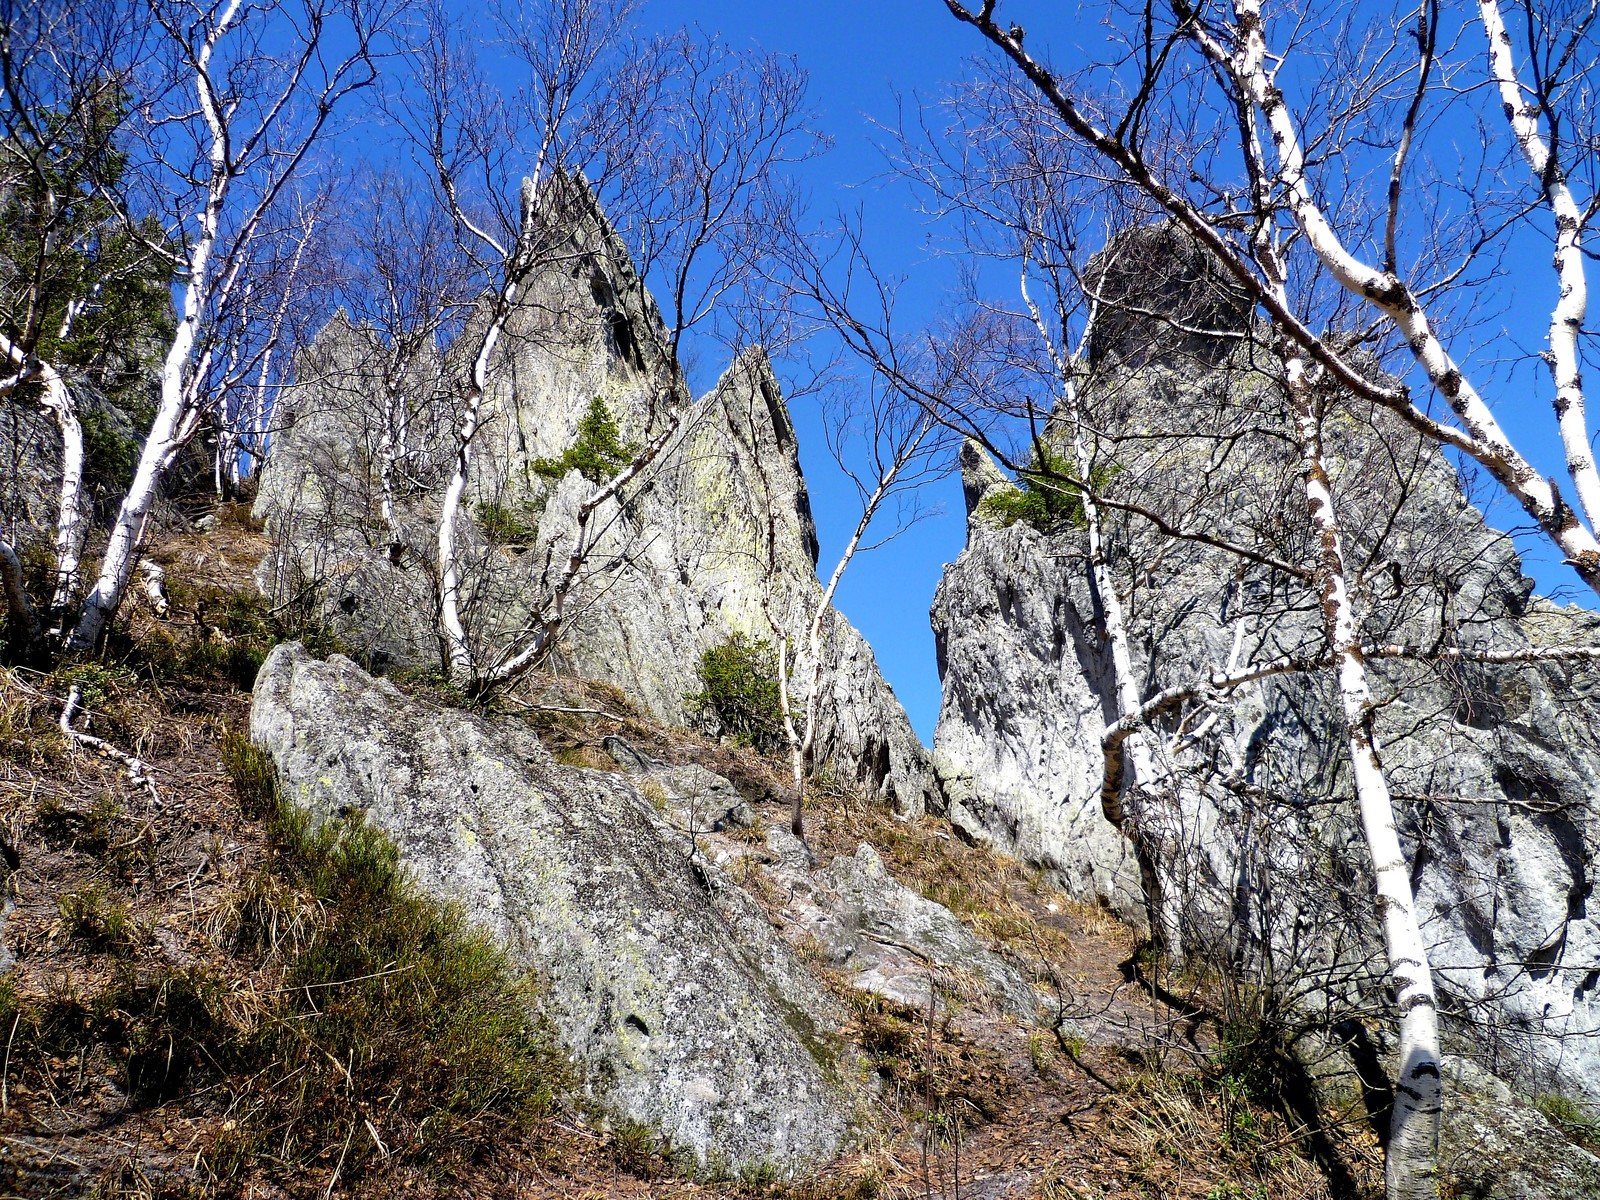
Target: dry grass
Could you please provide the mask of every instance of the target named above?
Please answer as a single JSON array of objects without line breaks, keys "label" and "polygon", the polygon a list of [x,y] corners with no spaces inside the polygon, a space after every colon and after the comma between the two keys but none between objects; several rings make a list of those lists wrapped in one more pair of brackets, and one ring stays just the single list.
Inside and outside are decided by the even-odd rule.
[{"label": "dry grass", "polygon": [[[285,1009],[283,999],[314,948],[344,948],[321,962],[330,981],[386,972],[405,949],[376,942],[374,970],[340,957],[356,942],[343,888],[286,858],[293,832],[275,828],[261,763],[240,750],[254,665],[281,630],[250,598],[249,576],[265,542],[236,509],[213,527],[159,546],[174,609],[164,622],[137,606],[103,662],[77,668],[97,732],[152,762],[164,803],[159,810],[109,762],[72,750],[55,726],[68,677],[0,673],[0,839],[21,858],[7,885],[17,904],[4,934],[20,963],[0,987],[0,1035],[11,1035],[0,1072],[0,1193],[141,1198],[215,1195],[417,1197],[761,1196],[816,1200],[967,1194],[1000,1179],[1015,1193],[1059,1198],[1324,1196],[1322,1177],[1298,1150],[1297,1133],[1269,1099],[1227,1088],[1227,1073],[1203,1058],[1159,1074],[1097,1037],[1115,1027],[1162,1049],[1181,1022],[1127,981],[1136,939],[1103,910],[1070,902],[1024,865],[962,842],[939,820],[904,821],[836,784],[819,784],[807,800],[808,832],[822,861],[871,843],[899,878],[951,909],[999,951],[1053,986],[1088,1034],[1076,1042],[975,1011],[976,980],[955,972],[935,981],[944,1004],[937,1014],[901,1009],[855,991],[800,952],[849,1005],[850,1029],[877,1086],[876,1123],[855,1152],[803,1184],[759,1178],[716,1184],[686,1180],[634,1130],[593,1128],[573,1111],[548,1112],[520,1132],[503,1120],[473,1155],[431,1151],[418,1096],[354,1066],[385,997],[382,986],[333,1025],[317,1025],[337,1006]],[[765,820],[787,824],[787,763],[645,721],[607,686],[541,676],[507,700],[564,761],[613,770],[599,743],[613,733],[663,763],[697,762],[732,779]],[[764,869],[759,833],[721,839],[735,854],[729,871],[774,913],[785,901]],[[384,1062],[418,1055],[398,1036]],[[331,849],[301,846],[326,872]]]}]

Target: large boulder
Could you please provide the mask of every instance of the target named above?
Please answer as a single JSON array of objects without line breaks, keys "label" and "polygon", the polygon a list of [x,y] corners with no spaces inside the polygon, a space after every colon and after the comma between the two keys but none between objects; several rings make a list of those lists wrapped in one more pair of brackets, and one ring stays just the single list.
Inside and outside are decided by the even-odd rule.
[{"label": "large boulder", "polygon": [[850,1061],[835,1037],[845,1017],[773,932],[760,909],[620,775],[558,766],[526,727],[410,698],[340,656],[319,662],[294,643],[275,648],[259,674],[251,720],[252,739],[273,757],[285,796],[320,819],[356,812],[397,843],[403,867],[429,895],[454,903],[548,986],[548,1015],[593,1097],[611,1116],[649,1127],[677,1151],[716,1171],[793,1173],[836,1157],[850,1136],[856,1085]]},{"label": "large boulder", "polygon": [[984,945],[954,913],[896,880],[873,847],[862,844],[854,855],[838,855],[824,871],[809,870],[800,856],[783,854],[781,843],[791,840],[784,830],[769,830],[769,843],[780,842],[779,862],[766,871],[787,898],[783,912],[791,937],[806,941],[827,965],[843,973],[853,987],[922,1011],[945,990],[972,1001],[981,997],[997,1010],[1028,1026],[1039,1018],[1040,998],[1020,971]]}]

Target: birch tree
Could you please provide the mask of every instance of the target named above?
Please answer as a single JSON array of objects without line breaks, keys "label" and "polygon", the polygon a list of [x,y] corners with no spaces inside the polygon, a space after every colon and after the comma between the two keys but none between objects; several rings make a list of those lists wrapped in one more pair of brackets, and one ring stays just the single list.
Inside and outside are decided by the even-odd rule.
[{"label": "birch tree", "polygon": [[[1392,411],[1417,433],[1463,456],[1500,485],[1590,588],[1600,587],[1600,547],[1584,505],[1595,480],[1572,344],[1584,307],[1579,247],[1594,212],[1574,198],[1572,172],[1591,166],[1584,77],[1592,65],[1593,14],[1568,17],[1527,5],[1522,14],[1528,42],[1514,45],[1496,4],[1481,5],[1477,28],[1466,27],[1432,5],[1338,26],[1285,8],[1282,23],[1293,31],[1291,44],[1273,46],[1263,5],[1251,0],[1225,6],[1149,5],[1119,38],[1126,52],[1107,68],[1118,75],[1124,101],[1111,101],[1036,57],[993,0],[971,8],[951,0],[948,12],[978,30],[1041,98],[1058,135],[1081,148],[1127,191],[1141,195],[1218,256],[1250,300],[1284,329],[1307,359],[1352,393]],[[1493,411],[1497,393],[1525,407],[1527,386],[1509,388],[1448,343],[1468,303],[1481,306],[1493,279],[1487,257],[1543,233],[1524,218],[1530,192],[1552,217],[1558,294],[1552,310],[1554,397],[1576,508],[1512,440]],[[1528,164],[1520,194],[1495,193],[1495,159],[1482,163],[1465,202],[1422,188],[1424,153],[1452,156],[1442,112],[1468,102],[1456,83],[1469,70],[1494,87],[1499,110],[1479,115],[1500,127]],[[1248,119],[1262,148],[1259,155],[1219,148],[1214,129],[1229,129]],[[1262,251],[1271,233],[1285,238],[1290,289],[1280,293]],[[1388,383],[1359,368],[1354,353],[1373,348],[1403,377]],[[1210,119],[1214,126],[1185,148],[1181,133]],[[1306,132],[1296,105],[1315,110],[1316,130]],[[1449,411],[1435,416],[1433,396]]]},{"label": "birch tree", "polygon": [[[85,439],[74,386],[116,393],[142,365],[128,347],[148,331],[159,331],[170,268],[160,251],[126,228],[131,218],[122,199],[128,166],[118,142],[125,133],[131,100],[124,78],[127,63],[139,54],[141,37],[121,30],[131,12],[115,0],[0,8],[0,23],[8,32],[0,44],[0,275],[0,351],[10,372],[0,379],[0,394],[12,403],[36,401],[59,431],[61,476],[53,539],[54,585],[43,607],[57,634],[79,594],[79,573],[90,516],[84,483]],[[33,619],[13,610],[19,624]]]},{"label": "birch tree", "polygon": [[182,280],[175,332],[163,355],[157,411],[145,436],[131,485],[111,528],[98,575],[68,641],[68,649],[82,653],[97,644],[124,597],[161,481],[209,410],[202,384],[213,377],[212,360],[219,350],[213,335],[242,292],[254,244],[345,101],[375,80],[377,43],[393,13],[381,0],[308,0],[293,11],[229,0],[213,5],[157,0],[146,17],[158,32],[160,75],[151,84],[142,145],[150,185],[171,209],[166,239],[178,246],[172,261]]},{"label": "birch tree", "polygon": [[829,648],[826,636],[841,580],[858,553],[869,552],[898,537],[929,512],[916,495],[925,484],[949,471],[949,445],[946,428],[915,400],[882,378],[845,382],[843,394],[823,417],[833,459],[857,497],[859,514],[817,598],[800,615],[804,631],[796,636],[768,605],[768,619],[777,638],[780,711],[790,754],[793,795],[790,826],[795,836],[804,839],[805,781],[815,767],[813,757],[823,711],[823,673]]},{"label": "birch tree", "polygon": [[[1479,5],[1480,29],[1442,28],[1438,6],[1424,3],[1407,22],[1363,24],[1346,39],[1311,13],[1289,12],[1275,26],[1288,41],[1274,46],[1262,4],[1245,0],[1222,6],[1144,5],[1121,36],[1126,55],[1089,67],[1103,72],[1095,91],[1036,57],[1021,26],[1003,21],[995,0],[971,7],[949,0],[946,8],[996,47],[1040,106],[1050,134],[1077,154],[1082,179],[1141,198],[1214,255],[1271,329],[1301,463],[1305,511],[1316,539],[1307,577],[1318,597],[1325,643],[1312,659],[1333,673],[1343,716],[1355,798],[1374,872],[1377,905],[1399,1017],[1400,1077],[1385,1163],[1390,1197],[1436,1195],[1440,1089],[1437,1003],[1374,721],[1375,705],[1346,535],[1323,444],[1321,393],[1342,393],[1391,411],[1418,433],[1483,468],[1528,514],[1591,588],[1600,583],[1591,502],[1596,477],[1583,410],[1579,349],[1585,297],[1581,247],[1588,211],[1573,196],[1572,165],[1588,161],[1583,85],[1593,13],[1563,19],[1528,5],[1521,15],[1526,42],[1515,44],[1495,3]],[[1436,196],[1418,195],[1418,161],[1466,69],[1458,52],[1471,38],[1481,46],[1478,70],[1500,100],[1502,122],[1551,221],[1557,288],[1546,357],[1575,508],[1512,442],[1491,408],[1492,376],[1449,345],[1451,296],[1479,298],[1486,281],[1476,269],[1485,248],[1531,234],[1514,212],[1503,220],[1481,196],[1456,209]],[[1130,711],[1107,733],[1108,765],[1117,761],[1157,697]],[[1449,407],[1442,419],[1402,381],[1407,374]],[[1355,123],[1390,156],[1366,158],[1353,133]],[[1403,377],[1399,382],[1361,364],[1371,349]],[[1435,221],[1427,230],[1407,225],[1419,210]],[[1467,224],[1470,235],[1451,245],[1451,224]]]}]

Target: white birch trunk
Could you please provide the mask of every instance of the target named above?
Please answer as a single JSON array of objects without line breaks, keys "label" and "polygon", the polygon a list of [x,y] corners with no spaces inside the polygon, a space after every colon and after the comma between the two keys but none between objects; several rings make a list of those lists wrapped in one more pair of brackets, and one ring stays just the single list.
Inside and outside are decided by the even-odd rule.
[{"label": "white birch trunk", "polygon": [[[791,832],[798,838],[804,839],[804,820],[803,816],[805,767],[807,751],[804,738],[795,723],[789,677],[790,670],[789,639],[780,629],[778,633],[778,676],[781,712],[790,749],[791,771],[794,796],[792,803]],[[768,607],[768,620],[776,630],[777,624]]]},{"label": "white birch trunk", "polygon": [[[1181,965],[1183,954],[1181,918],[1161,871],[1154,785],[1157,773],[1144,730],[1145,718],[1128,638],[1126,620],[1105,549],[1099,507],[1086,490],[1081,492],[1091,568],[1090,582],[1099,603],[1106,641],[1110,647],[1119,720],[1101,743],[1106,759],[1100,799],[1103,815],[1123,834],[1133,849],[1140,873],[1152,943],[1175,966]],[[1062,384],[1061,414],[1072,424],[1074,460],[1082,482],[1089,482],[1093,464],[1083,440],[1079,395],[1074,372],[1091,337],[1099,307],[1092,304],[1076,355],[1065,362],[1028,290],[1026,264],[1021,279],[1021,294]],[[1122,800],[1125,791],[1135,797],[1135,812],[1127,812]]]},{"label": "white birch trunk", "polygon": [[55,419],[61,435],[62,451],[62,469],[55,540],[56,584],[50,607],[54,614],[64,614],[72,603],[79,588],[80,562],[88,524],[83,493],[83,476],[85,453],[83,433],[70,390],[59,372],[48,364],[40,363],[40,377],[45,389],[43,403]]},{"label": "white birch trunk", "polygon": [[383,430],[377,449],[380,493],[380,510],[389,539],[386,555],[397,566],[403,560],[404,546],[399,525],[394,475],[397,463],[406,452],[406,406],[402,391],[409,366],[406,355],[402,351],[400,364],[386,373]]},{"label": "white birch trunk", "polygon": [[[59,370],[49,363],[25,353],[18,345],[0,334],[0,349],[18,368],[16,374],[5,381],[4,391],[37,380],[43,387],[41,405],[51,414],[61,435],[62,477],[59,492],[55,540],[56,582],[50,607],[53,613],[63,614],[78,590],[80,561],[88,524],[83,495],[84,441],[72,394]],[[63,338],[70,330],[70,320],[71,310],[62,330]]]},{"label": "white birch trunk", "polygon": [[462,407],[455,468],[445,491],[438,530],[438,549],[440,568],[440,624],[451,683],[465,691],[475,691],[480,681],[462,611],[462,570],[455,532],[472,462],[472,443],[481,424],[488,366],[517,292],[516,282],[508,282],[502,290],[495,314],[483,336],[473,366],[469,391]]},{"label": "white birch trunk", "polygon": [[[779,681],[787,735],[790,740],[795,789],[791,832],[803,839],[803,780],[813,754],[819,723],[820,686],[823,665],[822,650],[822,627],[844,574],[883,502],[892,494],[903,469],[917,454],[934,428],[931,421],[922,424],[915,437],[902,445],[864,503],[861,515],[831,574],[822,594],[812,611],[806,634],[806,651],[810,665],[801,726],[797,734],[792,718],[786,678]],[[780,633],[780,645],[787,643]],[[780,677],[785,674],[780,663]]]},{"label": "white birch trunk", "polygon": [[1375,876],[1377,905],[1400,1019],[1400,1066],[1386,1158],[1386,1195],[1389,1200],[1436,1200],[1438,1193],[1438,1140],[1442,1109],[1442,1083],[1436,998],[1405,857],[1397,832],[1394,810],[1373,727],[1373,706],[1354,606],[1347,587],[1339,526],[1303,363],[1292,359],[1288,365],[1288,383],[1296,414],[1308,512],[1318,537],[1317,583],[1345,721],[1358,809]]},{"label": "white birch trunk", "polygon": [[99,576],[85,603],[68,643],[69,651],[81,653],[94,648],[121,603],[131,576],[140,537],[156,499],[161,477],[194,427],[193,396],[189,386],[189,371],[209,291],[211,262],[230,185],[227,130],[207,74],[211,55],[240,12],[241,0],[230,0],[196,57],[198,102],[210,135],[208,184],[197,236],[190,250],[182,314],[162,365],[160,404],[144,444],[134,477],[108,540]]},{"label": "white birch trunk", "polygon": [[[1142,725],[1128,734],[1114,750],[1126,764],[1113,787],[1102,789],[1102,812],[1132,844],[1144,888],[1151,936],[1156,948],[1174,966],[1182,965],[1183,947],[1180,915],[1159,863],[1159,822],[1154,812],[1156,769]],[[1142,708],[1122,606],[1104,547],[1099,509],[1087,492],[1082,493],[1093,585],[1099,601],[1106,639],[1110,646],[1118,709],[1122,716],[1139,713]],[[1088,480],[1091,468],[1078,423],[1075,386],[1068,382],[1069,417],[1074,423],[1074,451],[1081,479]],[[1128,814],[1122,802],[1123,790],[1135,797],[1134,812]]]},{"label": "white birch trunk", "polygon": [[13,640],[25,646],[32,642],[37,632],[37,622],[25,588],[21,563],[13,546],[7,541],[0,539],[0,589],[5,597],[9,623],[12,627]]},{"label": "white birch trunk", "polygon": [[1559,299],[1552,311],[1549,329],[1551,351],[1549,365],[1556,391],[1553,404],[1570,474],[1589,528],[1600,529],[1600,480],[1587,429],[1579,344],[1587,309],[1587,283],[1583,255],[1585,216],[1575,199],[1559,162],[1552,162],[1550,148],[1539,130],[1537,102],[1524,100],[1511,40],[1496,0],[1480,0],[1480,10],[1488,40],[1490,70],[1499,90],[1508,123],[1555,220],[1555,246],[1552,264],[1559,281]]}]

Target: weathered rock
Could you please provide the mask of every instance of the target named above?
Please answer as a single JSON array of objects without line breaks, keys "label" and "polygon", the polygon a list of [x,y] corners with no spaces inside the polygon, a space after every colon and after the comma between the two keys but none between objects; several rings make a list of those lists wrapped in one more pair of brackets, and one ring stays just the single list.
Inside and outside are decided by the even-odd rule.
[{"label": "weathered rock", "polygon": [[1445,1109],[1441,1133],[1440,1166],[1449,1185],[1449,1194],[1485,1200],[1593,1200],[1600,1195],[1600,1158],[1572,1144],[1540,1111],[1519,1097],[1498,1078],[1467,1060],[1451,1057],[1445,1061]]},{"label": "weathered rock", "polygon": [[746,829],[755,823],[754,813],[732,782],[698,764],[691,763],[673,766],[656,766],[648,770],[647,777],[661,785],[669,802],[685,812],[691,830],[711,829],[717,831],[732,826]]},{"label": "weathered rock", "polygon": [[1022,523],[1003,530],[970,519],[967,549],[941,580],[932,611],[943,697],[933,756],[952,824],[967,837],[1050,868],[1069,894],[1106,904],[1126,920],[1141,922],[1144,910],[1138,867],[1124,838],[1101,814],[1097,790],[1101,762],[1099,747],[1115,685],[1108,656],[1099,653],[1092,605],[1081,572],[1064,569],[1056,548]]},{"label": "weathered rock", "polygon": [[1221,264],[1174,221],[1129,229],[1117,235],[1107,248],[1088,262],[1083,283],[1100,307],[1089,344],[1089,360],[1098,366],[1113,358],[1124,368],[1133,369],[1155,362],[1218,365],[1233,349],[1228,337],[1249,329],[1253,302]]},{"label": "weathered rock", "polygon": [[957,454],[966,509],[969,514],[975,512],[986,496],[994,489],[1015,487],[1012,482],[999,467],[983,446],[971,438],[966,438]]},{"label": "weathered rock", "polygon": [[825,871],[809,872],[800,864],[770,868],[768,873],[786,890],[789,900],[784,911],[795,936],[810,937],[828,965],[846,973],[853,987],[885,996],[897,1003],[923,1011],[938,993],[950,991],[970,1000],[984,995],[1001,1011],[1030,1025],[1037,1018],[1039,999],[1020,972],[987,948],[951,911],[896,881],[873,848],[863,843],[854,856],[837,856]]},{"label": "weathered rock", "polygon": [[[576,511],[594,487],[575,472],[553,483],[533,467],[569,447],[593,398],[602,398],[629,441],[640,442],[659,430],[671,410],[682,414],[679,432],[651,470],[595,515],[587,567],[569,601],[557,651],[562,665],[585,677],[612,683],[655,720],[681,725],[695,719],[684,697],[701,689],[696,670],[702,652],[736,635],[798,637],[823,592],[816,574],[817,541],[793,426],[768,360],[758,349],[741,355],[707,396],[691,403],[657,311],[617,236],[580,180],[568,248],[534,278],[510,320],[492,369],[465,508],[480,520],[462,522],[476,640],[487,658],[526,625],[570,549]],[[344,642],[379,666],[437,664],[429,573],[444,465],[453,451],[451,401],[462,366],[460,346],[446,353],[432,419],[414,421],[414,485],[402,499],[403,549],[395,566],[378,513],[375,458],[383,424],[369,334],[338,323],[318,338],[287,406],[295,416],[265,465],[258,505],[276,544],[263,578],[280,599],[311,592]],[[835,609],[826,614],[821,722],[813,760],[888,797],[904,813],[939,807],[937,785],[923,749],[865,641]],[[526,526],[526,535],[495,542],[482,518],[491,511]]]},{"label": "weathered rock", "polygon": [[[1470,1043],[1524,1091],[1564,1090],[1600,1108],[1600,915],[1591,898],[1600,844],[1600,679],[1591,667],[1430,667],[1375,660],[1376,722],[1450,1037]],[[1109,650],[1090,583],[1085,532],[1068,524],[1048,532],[969,517],[968,546],[944,577],[932,611],[945,694],[934,749],[953,820],[971,836],[1049,868],[1072,892],[1137,920],[1143,892],[1124,838],[1100,815],[1101,735],[1118,711]],[[1193,945],[1239,965],[1268,962],[1317,995],[1323,979],[1341,1003],[1383,1004],[1381,943],[1375,930],[1366,851],[1353,816],[1340,704],[1326,677],[1285,675],[1242,689],[1190,740],[1163,723],[1150,735],[1172,751],[1176,782],[1162,804],[1162,865]],[[1451,465],[1386,414],[1350,402],[1326,419],[1330,463],[1372,641],[1504,649],[1595,641],[1596,617],[1534,600],[1513,548],[1462,497]],[[1110,349],[1082,386],[1106,455],[1125,470],[1108,486],[1126,499],[1183,505],[1181,521],[1246,544],[1299,555],[1308,541],[1289,435],[1261,436],[1285,420],[1268,353],[1202,354],[1183,333],[1177,348],[1152,347],[1145,317],[1137,350]],[[1144,696],[1226,667],[1241,630],[1247,663],[1322,645],[1315,597],[1289,604],[1284,585],[1217,549],[1163,539],[1126,513],[1110,515],[1107,533]],[[1193,441],[1152,436],[1162,430],[1236,430],[1214,461]]]},{"label": "weathered rock", "polygon": [[259,675],[251,724],[252,738],[273,756],[285,795],[320,818],[356,811],[397,843],[403,866],[428,894],[453,902],[548,984],[549,1016],[595,1098],[615,1117],[644,1124],[703,1165],[742,1172],[768,1166],[786,1174],[827,1161],[845,1145],[853,1117],[851,1069],[834,1038],[842,1014],[774,934],[762,912],[620,775],[557,766],[527,728],[407,698],[342,657],[317,662],[296,644],[274,649]]},{"label": "weathered rock", "polygon": [[621,769],[630,774],[638,775],[649,771],[653,765],[651,761],[639,752],[628,742],[619,736],[609,735],[602,740],[602,749]]}]

